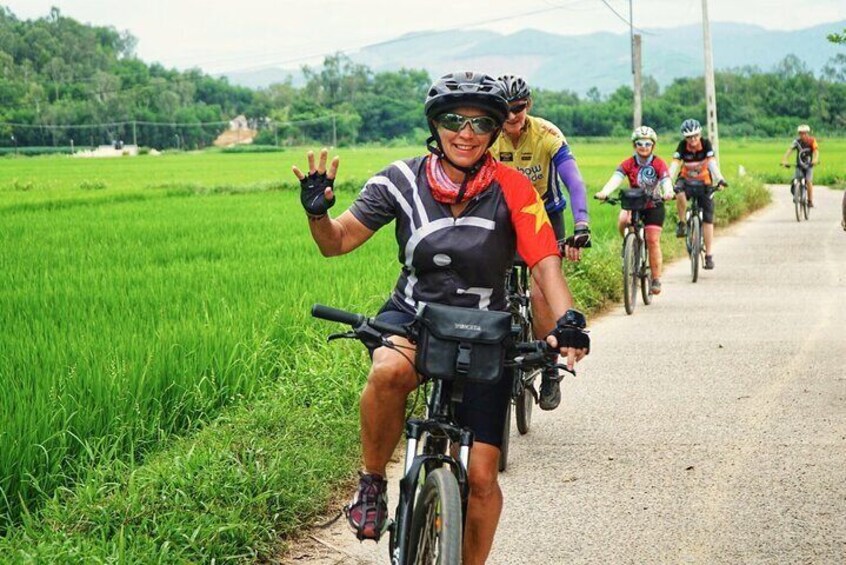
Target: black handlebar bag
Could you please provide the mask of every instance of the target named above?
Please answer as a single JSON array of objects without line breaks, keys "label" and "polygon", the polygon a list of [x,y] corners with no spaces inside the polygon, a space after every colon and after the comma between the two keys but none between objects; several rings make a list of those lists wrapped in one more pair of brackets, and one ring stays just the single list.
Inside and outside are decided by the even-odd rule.
[{"label": "black handlebar bag", "polygon": [[622,209],[633,211],[636,210],[644,210],[646,207],[648,199],[646,192],[642,189],[626,189],[621,192],[620,200]]},{"label": "black handlebar bag", "polygon": [[417,337],[417,347],[415,365],[418,372],[428,378],[452,382],[452,401],[461,402],[465,381],[492,384],[497,383],[504,373],[505,356],[512,338],[512,315],[507,312],[489,311],[432,304],[423,304],[416,315]]}]

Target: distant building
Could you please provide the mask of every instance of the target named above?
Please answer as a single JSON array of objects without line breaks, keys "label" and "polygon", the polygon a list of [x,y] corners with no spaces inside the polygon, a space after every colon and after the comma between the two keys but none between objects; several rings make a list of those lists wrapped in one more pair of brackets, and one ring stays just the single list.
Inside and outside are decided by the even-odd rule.
[{"label": "distant building", "polygon": [[254,129],[250,128],[250,121],[243,115],[239,115],[229,121],[229,129],[221,133],[214,142],[214,145],[218,147],[230,147],[241,144],[251,144],[258,132]]}]

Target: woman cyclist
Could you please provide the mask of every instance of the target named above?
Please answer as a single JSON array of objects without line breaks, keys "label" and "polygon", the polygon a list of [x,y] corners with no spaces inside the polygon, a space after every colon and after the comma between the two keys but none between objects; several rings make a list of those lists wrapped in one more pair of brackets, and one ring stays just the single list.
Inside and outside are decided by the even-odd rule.
[{"label": "woman cyclist", "polygon": [[[543,199],[559,245],[570,261],[580,260],[581,248],[590,246],[590,233],[585,184],[569,146],[562,132],[551,122],[528,114],[533,104],[530,87],[521,76],[505,75],[499,79],[503,84],[509,105],[507,119],[491,150],[493,157],[505,165],[518,170],[527,176]],[[531,295],[536,335],[545,335],[554,326],[556,318],[549,306],[542,289],[536,288]],[[560,386],[556,375],[544,375],[540,389],[539,406],[546,411],[556,408],[560,402]],[[575,226],[573,235],[565,240],[565,233],[563,212],[567,205],[561,189],[562,179],[570,196],[572,213]]]},{"label": "woman cyclist", "polygon": [[[350,252],[368,240],[378,229],[395,220],[401,270],[398,283],[376,318],[396,325],[411,322],[421,302],[495,310],[507,310],[504,275],[510,267],[517,251],[534,270],[556,316],[563,321],[547,338],[573,364],[587,354],[589,344],[584,333],[565,330],[565,314],[582,316],[568,310],[573,301],[562,273],[555,237],[541,199],[524,176],[496,162],[488,152],[506,118],[508,108],[501,83],[488,75],[463,71],[440,77],[429,88],[424,108],[431,135],[427,144],[431,154],[395,162],[369,180],[350,208],[334,219],[327,213],[335,200],[332,187],[339,164],[337,156],[327,168],[327,151],[323,149],[316,167],[313,152],[308,154],[309,174],[293,169],[301,184],[301,199],[308,215],[310,231],[322,254],[329,257]],[[406,358],[392,348],[379,347],[372,351],[372,366],[359,404],[364,465],[357,492],[346,509],[348,521],[360,539],[379,539],[387,524],[386,466],[402,434],[407,396],[418,386],[418,376]],[[455,409],[458,422],[476,432],[469,465],[470,494],[464,535],[463,562],[469,565],[484,562],[490,550],[502,507],[502,494],[498,484],[498,461],[506,412],[512,385],[505,377],[492,387],[466,383],[463,402]],[[406,348],[414,348],[406,339],[394,336],[390,340]]]},{"label": "woman cyclist", "polygon": [[[606,200],[627,178],[630,187],[644,189],[649,197],[643,216],[645,227],[645,237],[649,254],[650,267],[653,277],[650,290],[652,294],[660,294],[661,290],[662,254],[660,244],[660,238],[666,213],[663,201],[673,199],[673,189],[667,164],[653,153],[658,140],[656,132],[648,126],[642,126],[634,130],[631,137],[635,154],[621,163],[603,188],[595,197],[600,200]],[[621,210],[618,220],[618,228],[622,236],[631,218],[631,211]]]}]

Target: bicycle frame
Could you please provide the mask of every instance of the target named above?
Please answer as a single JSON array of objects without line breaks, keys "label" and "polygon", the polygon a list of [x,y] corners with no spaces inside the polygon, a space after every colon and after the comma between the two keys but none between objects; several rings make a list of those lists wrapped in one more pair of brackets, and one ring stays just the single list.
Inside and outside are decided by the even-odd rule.
[{"label": "bicycle frame", "polygon": [[[390,538],[390,551],[392,563],[406,563],[409,557],[408,553],[411,549],[408,543],[412,515],[418,487],[425,474],[436,468],[448,465],[458,482],[461,495],[462,511],[466,517],[466,507],[469,495],[469,483],[467,477],[470,450],[474,437],[472,430],[468,428],[461,428],[454,424],[453,404],[450,398],[450,388],[442,381],[434,380],[427,404],[427,416],[426,420],[410,419],[406,422],[406,451],[404,463],[404,474],[400,482],[400,493]],[[459,444],[458,461],[449,454],[449,443]],[[424,442],[422,453],[418,453],[420,441],[424,433],[428,435]]]},{"label": "bicycle frame", "polygon": [[[512,313],[515,325],[520,327],[521,334],[517,337],[523,341],[529,336],[532,329],[533,318],[531,311],[531,290],[529,282],[531,278],[530,271],[524,262],[520,259],[515,261],[509,274],[507,285],[507,292],[509,309]],[[521,379],[515,378],[512,398],[518,397],[527,384]]]},{"label": "bicycle frame", "polygon": [[[622,246],[624,303],[627,314],[633,314],[635,307],[638,282],[641,287],[644,304],[648,305],[652,302],[649,286],[651,277],[650,273],[649,256],[648,248],[645,237],[645,227],[643,216],[644,209],[631,209],[624,207],[623,209],[629,212],[629,219],[624,229]],[[627,272],[626,253],[627,243],[630,237],[634,237],[634,259],[633,272]],[[608,198],[604,201],[612,205],[623,204],[623,197],[619,198]],[[629,280],[634,272],[635,278]]]},{"label": "bicycle frame", "polygon": [[[457,482],[462,514],[461,525],[463,529],[470,489],[467,472],[474,435],[471,429],[459,426],[455,421],[450,382],[433,379],[427,402],[427,417],[423,419],[408,419],[405,428],[407,442],[403,476],[400,481],[400,493],[394,520],[389,526],[389,553],[392,564],[406,564],[417,548],[409,548],[413,516],[421,483],[429,473],[447,466]],[[331,335],[328,339],[353,338],[376,347],[387,344],[383,336],[391,334],[403,336],[413,341],[416,334],[413,324],[408,326],[397,326],[348,312],[316,304],[312,309],[313,316],[350,325],[354,329],[345,333]],[[536,366],[567,369],[555,362],[556,355],[543,340],[516,344],[506,357],[506,366],[518,369]],[[450,445],[458,445],[457,459],[451,455]],[[420,450],[421,439],[424,445]]]},{"label": "bicycle frame", "polygon": [[[689,190],[694,193],[687,199],[688,203],[685,218],[685,222],[687,230],[686,243],[687,252],[691,261],[692,282],[696,283],[698,279],[700,264],[704,259],[706,253],[704,241],[703,216],[703,212],[699,202],[700,195],[695,193],[701,191],[703,197],[711,199],[716,191],[715,187],[707,185],[703,183],[692,183],[689,182],[685,183],[685,193]],[[698,241],[693,241],[694,236],[694,232],[698,232]],[[694,217],[698,225],[698,229],[694,229]]]}]

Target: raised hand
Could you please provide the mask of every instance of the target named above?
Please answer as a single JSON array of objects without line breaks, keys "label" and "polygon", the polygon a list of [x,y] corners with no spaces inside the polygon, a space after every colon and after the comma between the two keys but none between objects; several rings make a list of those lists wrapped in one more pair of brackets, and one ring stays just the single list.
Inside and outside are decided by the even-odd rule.
[{"label": "raised hand", "polygon": [[335,156],[332,160],[327,171],[328,149],[324,148],[320,151],[319,161],[315,168],[315,156],[313,150],[307,153],[309,171],[308,175],[304,174],[296,165],[292,166],[292,171],[300,182],[301,188],[301,202],[308,215],[317,218],[325,216],[329,208],[333,206],[335,202],[333,187],[339,165],[339,157]]}]

